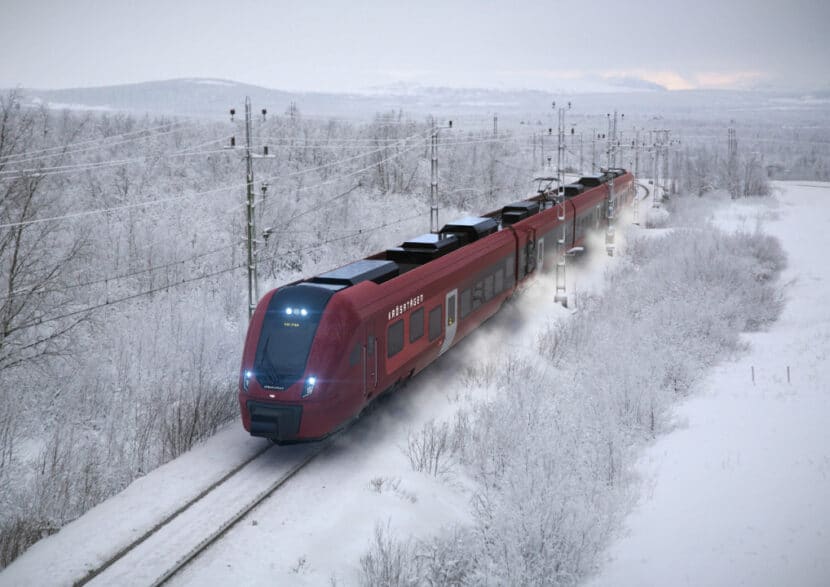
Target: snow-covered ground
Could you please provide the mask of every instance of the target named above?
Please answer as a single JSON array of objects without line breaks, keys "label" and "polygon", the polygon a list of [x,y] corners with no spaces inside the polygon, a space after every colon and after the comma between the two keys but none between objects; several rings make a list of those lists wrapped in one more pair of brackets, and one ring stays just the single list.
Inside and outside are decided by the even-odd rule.
[{"label": "snow-covered ground", "polygon": [[783,276],[787,303],[781,317],[768,331],[745,336],[750,350],[737,361],[721,364],[708,375],[699,392],[676,411],[678,430],[659,439],[645,451],[638,468],[645,481],[644,495],[634,512],[628,517],[624,536],[609,548],[603,567],[589,585],[770,585],[830,585],[830,304],[830,265],[827,261],[830,229],[830,184],[791,182],[779,184],[778,206],[768,207],[744,203],[734,204],[719,215],[719,224],[753,229],[760,215],[765,231],[779,237],[788,255],[788,267]]},{"label": "snow-covered ground", "polygon": [[[751,350],[737,362],[724,364],[711,373],[701,392],[678,409],[679,429],[654,443],[641,459],[640,472],[645,480],[645,498],[627,522],[627,536],[609,548],[608,561],[592,582],[599,585],[750,584],[827,584],[830,541],[824,526],[830,519],[830,434],[825,427],[830,415],[828,352],[830,348],[830,313],[821,302],[830,298],[830,269],[822,261],[830,223],[830,184],[813,187],[785,183],[776,208],[743,203],[729,207],[724,222],[753,228],[757,214],[765,215],[765,229],[781,238],[789,256],[787,306],[780,320],[767,332],[747,336]],[[443,418],[470,399],[464,385],[447,385],[459,372],[506,345],[532,345],[534,329],[563,310],[551,303],[553,287],[550,279],[525,293],[521,300],[342,435],[335,444],[172,581],[179,584],[356,584],[360,562],[379,523],[401,538],[433,536],[443,526],[470,520],[469,495],[461,478],[441,480],[412,470],[404,450],[409,434],[433,418]],[[260,449],[264,441],[247,437],[238,421],[193,451],[151,473],[30,550],[0,574],[0,585],[70,584],[183,502]],[[297,451],[296,446],[272,450],[266,463],[223,492],[226,506],[242,507],[262,481],[278,476]],[[118,576],[118,584],[146,584],[166,570],[152,555],[132,563],[136,573]],[[597,267],[577,281],[579,290],[601,286],[602,269]],[[213,529],[217,522],[208,516],[193,526],[194,533]],[[788,385],[785,367],[790,366],[791,381]],[[755,366],[755,385],[749,375]]]}]

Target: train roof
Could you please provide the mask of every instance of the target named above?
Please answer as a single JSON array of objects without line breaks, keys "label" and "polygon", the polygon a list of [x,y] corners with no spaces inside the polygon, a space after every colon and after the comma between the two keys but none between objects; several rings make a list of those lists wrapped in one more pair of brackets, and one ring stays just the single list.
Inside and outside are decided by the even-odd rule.
[{"label": "train roof", "polygon": [[309,282],[317,284],[323,284],[339,286],[350,286],[368,280],[380,283],[398,275],[399,271],[397,264],[392,261],[372,259],[363,259],[311,278]]},{"label": "train roof", "polygon": [[[497,232],[503,227],[516,223],[540,212],[541,208],[540,196],[509,203],[498,210],[483,216],[466,216],[447,223],[437,234],[427,233],[406,240],[399,246],[307,279],[295,284],[311,286],[336,292],[368,280],[380,284],[417,267],[425,264],[475,241]],[[626,173],[625,169],[613,168],[599,173],[583,175],[577,182],[563,186],[566,197],[572,197]],[[535,179],[554,180],[558,178],[541,177]]]},{"label": "train roof", "polygon": [[412,249],[423,249],[440,250],[451,247],[457,248],[458,244],[458,240],[456,236],[451,234],[447,235],[442,235],[431,233],[427,233],[410,239],[403,243],[402,247]]},{"label": "train roof", "polygon": [[499,223],[496,219],[489,217],[478,217],[468,216],[453,221],[447,224],[441,229],[439,234],[444,235],[455,235],[464,244],[468,244],[495,232],[498,230]]}]

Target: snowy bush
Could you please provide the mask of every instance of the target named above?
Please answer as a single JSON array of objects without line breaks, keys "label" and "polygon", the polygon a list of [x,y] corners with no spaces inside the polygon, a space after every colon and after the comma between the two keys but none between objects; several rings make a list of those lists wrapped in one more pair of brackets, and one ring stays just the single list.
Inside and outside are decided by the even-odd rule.
[{"label": "snowy bush", "polygon": [[441,477],[447,473],[449,466],[449,459],[451,455],[451,443],[450,434],[446,426],[438,425],[432,420],[423,426],[420,431],[409,433],[407,446],[405,452],[414,471],[425,472],[436,477]]},{"label": "snowy bush", "polygon": [[362,583],[367,586],[378,587],[382,586],[395,587],[401,587],[414,584],[413,580],[418,576],[414,568],[415,559],[411,543],[407,541],[401,541],[392,533],[388,523],[385,527],[379,524],[375,528],[374,540],[369,551],[360,559],[361,575]]},{"label": "snowy bush", "polygon": [[467,532],[457,528],[450,529],[445,536],[440,536],[430,540],[414,541],[401,539],[392,531],[388,522],[385,526],[377,524],[370,548],[360,561],[361,573],[359,582],[367,587],[388,587],[420,585],[458,587],[469,584],[473,579],[474,562],[466,546],[470,543],[470,537]]},{"label": "snowy bush", "polygon": [[[463,543],[443,537],[442,560],[467,562],[458,580],[466,584],[530,585],[573,585],[585,577],[618,522],[633,485],[629,470],[637,447],[669,426],[668,412],[677,399],[690,393],[704,372],[718,361],[741,350],[740,332],[762,328],[780,314],[783,302],[775,281],[786,261],[778,241],[760,233],[726,233],[707,225],[704,229],[676,229],[660,237],[629,240],[628,255],[608,277],[605,294],[583,298],[579,313],[541,328],[534,353],[512,354],[492,362],[492,368],[475,370],[499,376],[478,386],[498,385],[493,401],[478,403],[440,433],[431,422],[417,437],[418,454],[436,454],[423,439],[451,438],[452,454],[475,481],[473,504],[475,524],[463,533]],[[385,535],[382,558],[379,538],[373,559],[391,561],[409,584],[436,585],[419,561],[428,543],[396,540]],[[466,385],[477,385],[467,372],[458,378]]]}]

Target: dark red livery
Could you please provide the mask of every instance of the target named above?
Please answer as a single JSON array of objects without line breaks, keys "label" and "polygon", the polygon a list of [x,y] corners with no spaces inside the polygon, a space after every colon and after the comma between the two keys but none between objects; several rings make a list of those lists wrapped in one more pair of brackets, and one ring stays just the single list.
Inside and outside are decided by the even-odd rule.
[{"label": "dark red livery", "polygon": [[[588,230],[606,227],[610,188],[613,183],[613,210],[619,210],[634,198],[634,176],[623,170],[613,169],[566,186],[564,204],[552,204],[545,193],[478,217],[463,218],[446,225],[438,234],[423,235],[396,247],[326,273],[271,290],[259,302],[249,326],[241,365],[239,397],[243,426],[253,435],[266,437],[280,443],[322,439],[354,419],[374,398],[417,374],[498,311],[502,304],[537,271],[551,269],[562,254],[582,243]],[[567,238],[561,244],[564,223]]]}]

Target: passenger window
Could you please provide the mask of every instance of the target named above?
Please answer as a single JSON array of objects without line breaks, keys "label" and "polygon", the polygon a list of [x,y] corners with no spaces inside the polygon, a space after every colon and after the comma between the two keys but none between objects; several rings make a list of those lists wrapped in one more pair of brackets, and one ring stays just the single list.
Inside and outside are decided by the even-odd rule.
[{"label": "passenger window", "polygon": [[518,278],[520,279],[524,277],[526,273],[525,274],[526,264],[526,254],[525,247],[521,247],[519,251],[519,265],[518,263],[519,271]]},{"label": "passenger window", "polygon": [[429,314],[429,329],[428,333],[430,343],[440,336],[442,331],[442,306],[440,305],[432,309]]},{"label": "passenger window", "polygon": [[490,275],[484,278],[484,300],[488,301],[493,298],[494,294],[494,275]]},{"label": "passenger window", "polygon": [[424,309],[421,308],[411,314],[410,320],[409,339],[411,343],[414,342],[422,337],[424,333]]},{"label": "passenger window", "polygon": [[[504,289],[504,270],[500,267],[495,274],[494,278],[495,282],[494,281],[495,294],[501,293]],[[462,300],[462,308],[463,306],[463,298]]]},{"label": "passenger window", "polygon": [[403,320],[399,320],[389,326],[387,333],[387,357],[392,357],[398,353],[403,349],[404,339],[404,324]]},{"label": "passenger window", "polygon": [[483,282],[479,281],[476,284],[473,290],[472,299],[472,306],[473,310],[477,309],[483,302],[483,297],[484,289]]},{"label": "passenger window", "polygon": [[455,323],[456,313],[456,295],[454,294],[448,298],[447,304],[448,308],[447,315],[447,325],[451,326]]},{"label": "passenger window", "polygon": [[374,355],[375,341],[375,337],[370,335],[368,338],[367,345],[367,353],[370,357]]},{"label": "passenger window", "polygon": [[353,349],[350,354],[349,361],[350,366],[356,366],[360,362],[361,350],[361,346],[358,342]]},{"label": "passenger window", "polygon": [[466,318],[469,314],[471,310],[472,302],[472,293],[470,289],[467,289],[462,291],[460,298],[460,315],[462,319]]}]

